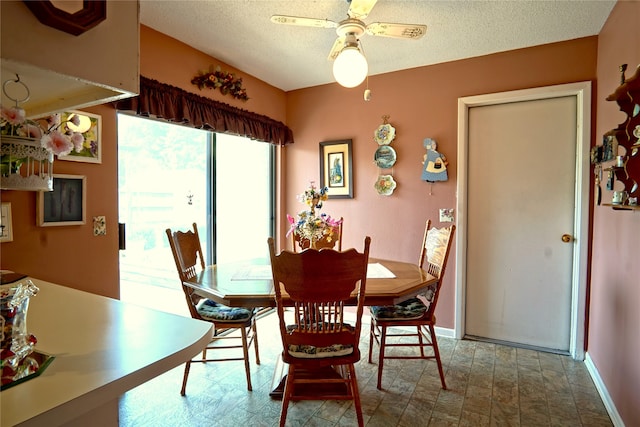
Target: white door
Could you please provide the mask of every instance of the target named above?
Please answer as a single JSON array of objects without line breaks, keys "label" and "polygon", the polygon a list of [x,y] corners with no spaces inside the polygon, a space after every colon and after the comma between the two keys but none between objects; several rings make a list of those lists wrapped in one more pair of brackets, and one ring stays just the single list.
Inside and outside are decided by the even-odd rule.
[{"label": "white door", "polygon": [[576,95],[556,96],[550,98],[532,99],[471,106],[467,112],[466,183],[466,222],[465,226],[466,248],[464,271],[465,283],[464,330],[466,335],[572,353],[572,331],[574,327],[575,265],[580,255],[574,239],[581,231],[578,205],[581,201],[577,194],[576,178],[582,170],[580,162],[582,155],[579,120],[579,99]]}]

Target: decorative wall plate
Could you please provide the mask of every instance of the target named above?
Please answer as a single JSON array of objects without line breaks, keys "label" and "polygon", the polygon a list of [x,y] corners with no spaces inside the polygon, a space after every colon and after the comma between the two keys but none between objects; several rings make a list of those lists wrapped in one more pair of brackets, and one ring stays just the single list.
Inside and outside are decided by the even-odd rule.
[{"label": "decorative wall plate", "polygon": [[376,164],[379,168],[386,169],[391,168],[395,164],[396,160],[396,154],[395,150],[391,147],[387,145],[383,145],[378,147],[374,154],[374,160]]},{"label": "decorative wall plate", "polygon": [[395,189],[397,185],[392,175],[380,175],[377,180],[374,186],[377,192],[381,195],[388,196],[392,194]]},{"label": "decorative wall plate", "polygon": [[389,124],[385,123],[377,128],[374,134],[374,140],[380,145],[387,145],[391,143],[395,137],[395,128]]}]

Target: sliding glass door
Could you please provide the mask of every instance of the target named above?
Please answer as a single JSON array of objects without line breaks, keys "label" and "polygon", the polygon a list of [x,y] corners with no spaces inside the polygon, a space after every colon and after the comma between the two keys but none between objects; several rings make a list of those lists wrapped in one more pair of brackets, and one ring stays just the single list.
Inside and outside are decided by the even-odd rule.
[{"label": "sliding glass door", "polygon": [[127,293],[125,286],[134,285],[156,286],[179,289],[175,266],[165,233],[166,228],[187,230],[193,222],[197,223],[207,264],[268,256],[267,237],[272,235],[274,227],[273,201],[274,147],[270,144],[230,135],[214,133],[160,121],[118,113],[119,222],[125,224],[126,234],[125,249],[120,252],[121,293],[124,300]]},{"label": "sliding glass door", "polygon": [[250,140],[246,138],[224,134],[216,134],[214,144],[215,150],[214,227],[215,231],[214,246],[215,262],[227,262],[253,258],[268,257],[267,238],[273,235],[274,225],[274,172],[274,149],[271,144]]},{"label": "sliding glass door", "polygon": [[[208,215],[211,205],[211,173],[212,133],[160,121],[136,117],[118,113],[118,156],[119,222],[125,224],[125,249],[120,251],[120,268],[121,288],[128,283],[178,288],[177,275],[165,232],[166,228],[185,229],[195,221],[203,238],[209,237],[210,221]],[[210,254],[210,243],[203,240],[203,249]]]}]

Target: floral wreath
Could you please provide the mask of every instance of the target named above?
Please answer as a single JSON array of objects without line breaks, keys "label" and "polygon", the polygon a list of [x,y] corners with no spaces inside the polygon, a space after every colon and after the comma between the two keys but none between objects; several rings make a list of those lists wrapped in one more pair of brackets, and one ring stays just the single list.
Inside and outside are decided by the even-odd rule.
[{"label": "floral wreath", "polygon": [[219,66],[214,67],[212,66],[207,73],[202,71],[200,73],[192,78],[191,83],[197,86],[201,90],[205,88],[218,89],[224,95],[228,94],[243,101],[247,101],[249,98],[245,90],[242,86],[242,78],[236,78],[233,73],[223,72]]}]

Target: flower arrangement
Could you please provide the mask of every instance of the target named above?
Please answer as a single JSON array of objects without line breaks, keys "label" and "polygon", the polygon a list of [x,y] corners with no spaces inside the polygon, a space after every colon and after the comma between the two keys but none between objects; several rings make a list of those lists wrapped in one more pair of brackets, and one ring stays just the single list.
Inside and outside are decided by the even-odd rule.
[{"label": "flower arrangement", "polygon": [[246,102],[249,99],[246,91],[242,86],[242,78],[235,78],[234,74],[226,72],[223,72],[219,66],[213,68],[211,66],[208,72],[200,72],[199,74],[192,78],[191,83],[197,86],[201,90],[204,88],[219,89],[222,94],[225,95],[229,94],[235,98]]},{"label": "flower arrangement", "polygon": [[316,189],[314,181],[311,181],[309,187],[301,194],[297,196],[298,200],[303,203],[310,207],[312,214],[315,214],[315,209],[321,209],[323,202],[328,199],[328,188],[324,187],[320,189]]},{"label": "flower arrangement", "polygon": [[25,138],[39,139],[41,147],[53,154],[60,156],[67,155],[73,150],[80,152],[83,148],[85,140],[82,133],[73,131],[67,126],[68,122],[78,126],[80,119],[76,114],[69,116],[67,120],[62,120],[59,112],[41,120],[35,120],[27,119],[24,109],[16,106],[10,108],[0,107],[0,135]]},{"label": "flower arrangement", "polygon": [[[321,209],[324,201],[328,200],[328,188],[324,187],[319,189],[315,187],[315,183],[312,181],[309,187],[301,194],[297,196],[298,200],[308,206],[310,210],[305,210],[298,213],[297,219],[288,214],[287,216],[290,226],[287,236],[293,233],[299,237],[302,247],[308,246],[314,247],[316,242],[323,240],[327,242],[332,242],[336,229],[341,223],[341,219],[336,220],[326,213],[316,215],[315,209]],[[310,242],[306,245],[304,241]]]}]

